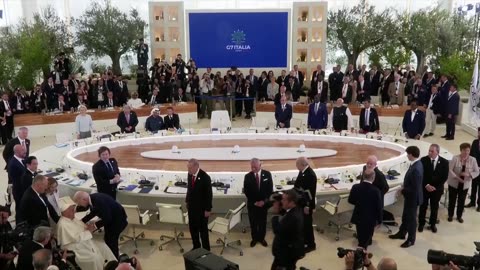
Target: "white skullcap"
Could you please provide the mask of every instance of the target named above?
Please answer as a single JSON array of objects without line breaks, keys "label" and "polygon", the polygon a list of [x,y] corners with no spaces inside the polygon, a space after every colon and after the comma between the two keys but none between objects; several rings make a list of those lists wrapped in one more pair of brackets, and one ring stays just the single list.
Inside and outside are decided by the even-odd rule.
[{"label": "white skullcap", "polygon": [[70,206],[75,205],[76,205],[75,203],[70,197],[66,196],[59,199],[59,203],[60,211],[63,212],[69,208]]}]

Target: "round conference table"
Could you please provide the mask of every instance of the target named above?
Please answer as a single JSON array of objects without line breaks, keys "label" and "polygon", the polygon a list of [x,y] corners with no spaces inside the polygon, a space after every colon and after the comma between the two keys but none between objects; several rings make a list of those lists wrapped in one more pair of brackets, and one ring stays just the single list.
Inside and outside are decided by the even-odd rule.
[{"label": "round conference table", "polygon": [[[361,171],[368,154],[377,154],[379,158],[378,166],[383,171],[396,170],[402,174],[387,182],[391,187],[399,185],[403,182],[403,175],[408,167],[404,151],[407,145],[417,145],[420,149],[423,156],[427,153],[429,144],[421,141],[415,141],[387,135],[362,134],[343,132],[342,134],[325,131],[303,133],[296,129],[284,130],[276,130],[233,128],[226,134],[208,134],[201,130],[187,130],[180,134],[163,133],[154,135],[143,136],[133,135],[111,141],[105,138],[96,138],[48,146],[33,153],[40,162],[39,168],[46,174],[57,179],[61,196],[71,195],[78,190],[92,192],[96,190],[90,167],[98,159],[96,151],[101,144],[112,148],[112,156],[118,160],[122,177],[117,198],[121,203],[138,205],[142,209],[155,209],[156,202],[184,204],[186,188],[174,184],[187,180],[186,163],[187,156],[178,159],[177,152],[194,150],[201,145],[207,145],[213,152],[220,151],[225,155],[235,156],[234,149],[240,153],[252,151],[257,147],[266,147],[285,148],[287,152],[283,158],[278,158],[276,150],[264,155],[263,168],[272,172],[275,192],[293,187],[287,183],[299,173],[295,168],[295,159],[299,156],[307,156],[312,154],[311,165],[318,177],[317,192],[317,202],[348,193],[352,185],[356,182],[355,178]],[[200,159],[201,167],[209,173],[213,183],[221,183],[224,187],[213,187],[213,213],[224,213],[236,207],[246,199],[242,191],[244,175],[250,170],[247,155],[239,159],[205,160]],[[152,151],[161,151],[155,159],[145,158],[141,154]],[[75,176],[78,172],[85,172],[89,177],[88,181],[82,180]],[[137,182],[142,179],[150,180],[154,186],[142,186]],[[341,180],[336,184],[325,184],[326,177]],[[317,149],[331,151],[327,156],[317,156]],[[54,172],[56,167],[63,167],[66,171],[62,173]],[[441,155],[450,160],[451,154],[444,151]]]}]

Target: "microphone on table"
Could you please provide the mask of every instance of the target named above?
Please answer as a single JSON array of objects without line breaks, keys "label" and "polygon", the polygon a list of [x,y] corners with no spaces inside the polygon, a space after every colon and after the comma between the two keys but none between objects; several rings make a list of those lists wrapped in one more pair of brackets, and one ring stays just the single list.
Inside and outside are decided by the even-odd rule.
[{"label": "microphone on table", "polygon": [[73,169],[81,171],[81,172],[76,175],[79,179],[87,181],[89,177],[86,171],[82,169],[73,167],[70,164],[68,167],[69,169]]},{"label": "microphone on table", "polygon": [[152,186],[155,184],[148,180],[147,180],[145,176],[138,173],[137,174],[139,175],[140,179],[138,182],[139,185],[146,186]]},{"label": "microphone on table", "polygon": [[44,159],[43,162],[48,163],[59,166],[61,167],[55,169],[55,170],[57,173],[61,173],[65,172],[65,166],[59,163],[48,161]]},{"label": "microphone on table", "polygon": [[182,178],[178,176],[176,176],[176,182],[174,184],[175,186],[180,187],[185,187],[189,184],[186,182],[184,182]]}]

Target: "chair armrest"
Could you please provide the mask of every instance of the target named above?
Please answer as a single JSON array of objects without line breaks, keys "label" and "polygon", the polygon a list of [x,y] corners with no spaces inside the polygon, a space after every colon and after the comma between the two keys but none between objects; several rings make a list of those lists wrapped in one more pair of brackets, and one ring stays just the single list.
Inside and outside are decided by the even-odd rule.
[{"label": "chair armrest", "polygon": [[139,218],[140,218],[140,222],[142,225],[146,225],[150,220],[151,214],[149,214],[149,210],[147,210],[143,213],[140,213]]}]

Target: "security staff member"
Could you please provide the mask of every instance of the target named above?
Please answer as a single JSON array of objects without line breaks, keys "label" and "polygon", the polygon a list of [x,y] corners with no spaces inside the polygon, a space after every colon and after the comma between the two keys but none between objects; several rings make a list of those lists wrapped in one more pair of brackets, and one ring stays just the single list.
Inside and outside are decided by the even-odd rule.
[{"label": "security staff member", "polygon": [[315,208],[315,204],[317,183],[317,178],[315,173],[309,165],[308,161],[305,157],[301,157],[296,160],[296,166],[299,171],[294,187],[297,188],[301,188],[304,190],[309,192],[311,196],[310,199],[303,208],[304,216],[304,229],[305,251],[307,253],[312,251],[316,249],[315,240],[313,230],[313,222],[312,215]]},{"label": "security staff member", "polygon": [[268,202],[273,190],[273,181],[270,171],[262,170],[260,159],[254,158],[251,161],[251,171],[245,175],[244,182],[244,192],[247,199],[247,206],[252,238],[250,245],[251,247],[255,246],[258,241],[260,243],[265,247],[269,246],[265,240],[267,217],[267,213],[269,205]]}]

